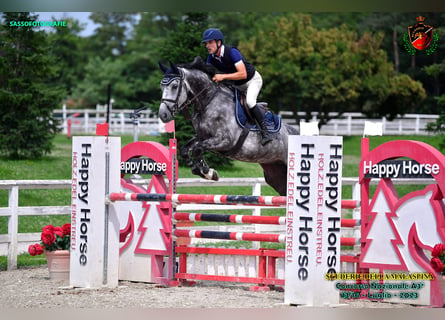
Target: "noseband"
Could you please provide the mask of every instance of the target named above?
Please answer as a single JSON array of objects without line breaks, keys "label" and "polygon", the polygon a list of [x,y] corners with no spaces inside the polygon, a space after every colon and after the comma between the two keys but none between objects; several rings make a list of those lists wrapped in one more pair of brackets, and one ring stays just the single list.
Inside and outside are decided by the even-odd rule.
[{"label": "noseband", "polygon": [[202,89],[190,99],[188,99],[188,93],[187,96],[187,101],[183,104],[179,106],[179,98],[181,94],[184,82],[184,74],[180,69],[180,74],[165,74],[161,82],[161,86],[167,86],[171,84],[175,80],[179,80],[179,87],[177,95],[174,99],[162,98],[160,103],[169,102],[173,105],[165,104],[170,113],[174,116],[179,112],[190,105],[192,103],[213,84],[211,83],[209,84]]}]

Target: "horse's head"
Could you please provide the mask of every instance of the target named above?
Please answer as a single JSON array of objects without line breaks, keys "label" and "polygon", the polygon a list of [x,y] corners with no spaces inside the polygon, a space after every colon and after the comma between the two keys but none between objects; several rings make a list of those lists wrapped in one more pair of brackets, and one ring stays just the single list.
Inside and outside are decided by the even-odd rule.
[{"label": "horse's head", "polygon": [[207,95],[216,84],[211,80],[217,70],[212,66],[207,64],[198,56],[190,63],[182,65],[178,67],[174,64],[170,62],[169,68],[159,62],[160,69],[164,72],[164,76],[161,82],[162,95],[161,104],[159,110],[159,117],[163,122],[167,122],[173,119],[176,114],[180,112],[193,102],[196,108],[196,104],[204,101],[204,105],[208,102],[209,98]]},{"label": "horse's head", "polygon": [[187,93],[184,87],[184,73],[174,64],[170,62],[170,68],[167,67],[160,63],[159,62],[160,69],[164,72],[164,76],[161,82],[162,97],[160,106],[159,111],[159,118],[165,123],[170,121],[174,118],[177,113],[181,111],[187,99]]}]

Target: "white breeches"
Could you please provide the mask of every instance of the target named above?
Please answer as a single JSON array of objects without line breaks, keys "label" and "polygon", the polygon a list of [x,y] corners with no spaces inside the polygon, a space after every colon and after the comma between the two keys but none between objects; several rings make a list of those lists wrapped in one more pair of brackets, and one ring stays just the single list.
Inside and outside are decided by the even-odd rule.
[{"label": "white breeches", "polygon": [[258,96],[262,87],[263,81],[261,76],[259,72],[255,71],[255,73],[251,80],[250,80],[244,84],[238,87],[241,90],[246,93],[246,102],[249,108],[252,108],[256,106]]}]

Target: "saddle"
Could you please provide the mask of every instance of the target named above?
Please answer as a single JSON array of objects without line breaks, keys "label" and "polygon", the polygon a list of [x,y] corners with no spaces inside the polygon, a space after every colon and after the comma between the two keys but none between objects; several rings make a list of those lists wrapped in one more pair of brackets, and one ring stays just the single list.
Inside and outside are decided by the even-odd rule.
[{"label": "saddle", "polygon": [[[230,156],[234,154],[239,151],[247,137],[250,131],[259,131],[260,129],[256,122],[250,113],[248,108],[239,89],[233,88],[234,94],[234,99],[235,117],[238,124],[242,129],[242,131],[234,147],[228,151],[220,152],[226,156]],[[268,131],[272,133],[276,133],[280,131],[281,125],[281,118],[273,113],[267,109],[267,103],[261,102],[258,103],[263,110],[265,114],[265,119]]]},{"label": "saddle", "polygon": [[[250,112],[245,101],[245,98],[238,89],[234,89],[235,115],[237,122],[240,127],[248,129],[250,131],[259,131],[260,129]],[[268,131],[272,133],[275,133],[279,131],[281,127],[281,117],[280,117],[267,109],[267,102],[258,102],[258,104],[262,109],[265,115],[265,119]]]}]

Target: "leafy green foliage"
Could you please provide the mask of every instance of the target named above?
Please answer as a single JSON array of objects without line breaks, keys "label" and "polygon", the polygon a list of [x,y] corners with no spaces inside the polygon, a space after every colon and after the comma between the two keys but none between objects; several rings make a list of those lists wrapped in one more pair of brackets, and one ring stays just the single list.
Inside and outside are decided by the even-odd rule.
[{"label": "leafy green foliage", "polygon": [[[442,142],[439,146],[445,151],[445,111],[442,110],[440,113],[439,118],[434,122],[427,124],[427,130],[433,133],[440,134],[442,138]],[[425,68],[425,73],[437,79],[441,75],[445,74],[445,60],[440,63],[433,64]],[[439,106],[445,106],[445,94],[435,97],[435,98]]]},{"label": "leafy green foliage", "polygon": [[0,34],[0,104],[2,113],[0,117],[0,154],[14,159],[27,158],[39,158],[46,154],[50,153],[52,146],[52,140],[58,130],[58,122],[52,115],[53,110],[60,107],[63,95],[62,89],[51,84],[58,71],[52,56],[48,52],[47,39],[43,31],[35,31],[32,26],[14,27],[9,26],[9,21],[35,21],[37,17],[24,13],[4,13]]},{"label": "leafy green foliage", "polygon": [[87,39],[77,36],[83,29],[83,28],[78,21],[71,18],[67,18],[66,22],[69,27],[54,27],[52,32],[48,33],[49,50],[48,51],[53,57],[59,69],[64,71],[58,73],[54,79],[54,83],[64,86],[68,97],[72,96],[73,91],[80,79],[83,79],[85,70],[85,65],[88,60],[88,52],[86,49],[87,43]]},{"label": "leafy green foliage", "polygon": [[414,109],[426,96],[421,84],[404,75],[395,76],[392,64],[388,62],[385,51],[381,48],[382,34],[373,35],[366,33],[360,37],[345,25],[328,29],[317,29],[312,26],[310,15],[292,14],[276,17],[271,25],[265,27],[250,41],[243,42],[240,47],[258,67],[263,76],[264,83],[263,92],[267,100],[272,102],[271,107],[278,111],[285,106],[295,113],[304,110],[306,120],[311,119],[314,111],[319,112],[319,122],[321,126],[331,119],[333,111],[338,116],[345,112],[362,112],[371,117],[386,117],[391,120],[397,115]]},{"label": "leafy green foliage", "polygon": [[98,104],[106,104],[108,97],[108,87],[111,86],[111,92],[114,103],[113,108],[139,108],[143,102],[138,94],[143,89],[139,83],[135,83],[138,78],[130,76],[131,71],[135,69],[134,64],[139,64],[139,59],[134,57],[131,52],[127,52],[128,47],[127,42],[130,37],[129,30],[135,22],[134,14],[122,13],[93,13],[90,17],[93,21],[99,25],[89,40],[89,41],[82,46],[89,52],[89,56],[82,70],[84,73],[82,79],[72,91],[72,98],[76,101],[81,101],[83,107],[93,108]]},{"label": "leafy green foliage", "polygon": [[91,42],[89,42],[92,51],[96,53],[98,57],[103,58],[122,55],[126,52],[126,41],[129,37],[128,32],[131,26],[135,24],[135,19],[134,14],[117,12],[95,12],[90,15],[90,19],[99,26],[92,37]]},{"label": "leafy green foliage", "polygon": [[123,75],[127,66],[125,61],[121,59],[114,59],[110,57],[104,58],[104,59],[97,56],[90,59],[85,67],[85,81],[81,82],[76,88],[75,95],[81,95],[83,98],[83,104],[88,107],[95,108],[96,104],[106,104],[108,96],[108,85],[111,85],[111,90],[113,101],[122,108],[131,108],[132,106],[130,97],[133,93],[131,81],[123,81]]}]

